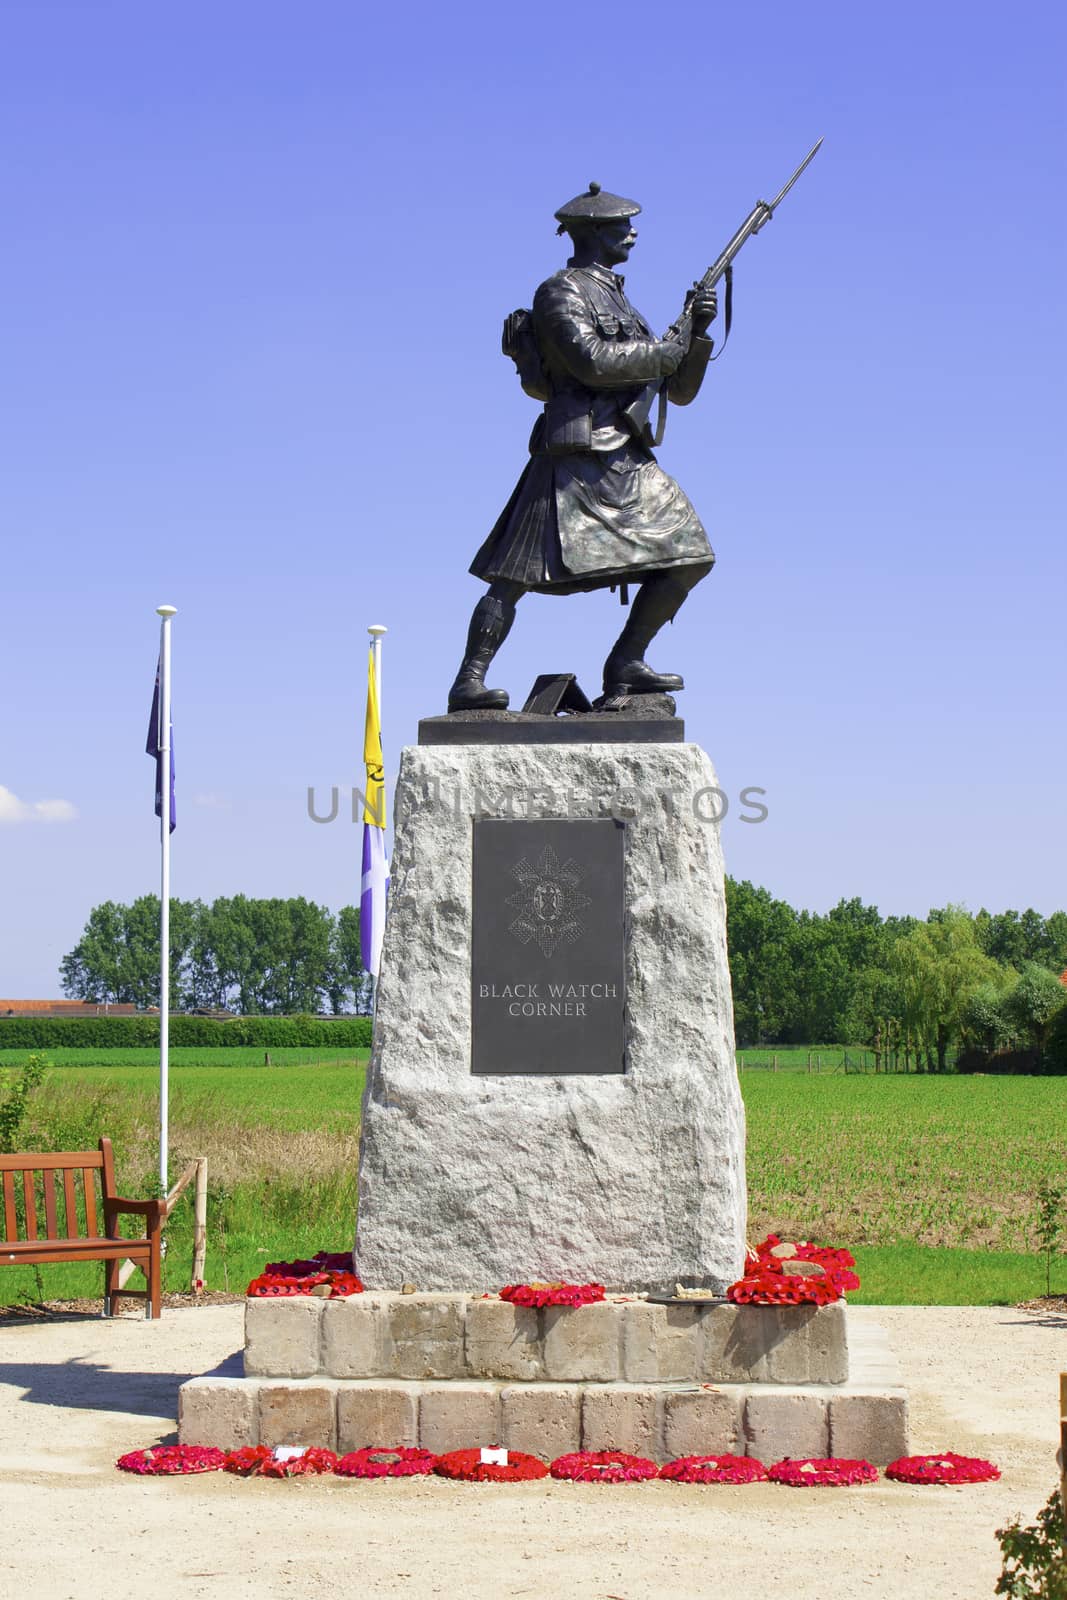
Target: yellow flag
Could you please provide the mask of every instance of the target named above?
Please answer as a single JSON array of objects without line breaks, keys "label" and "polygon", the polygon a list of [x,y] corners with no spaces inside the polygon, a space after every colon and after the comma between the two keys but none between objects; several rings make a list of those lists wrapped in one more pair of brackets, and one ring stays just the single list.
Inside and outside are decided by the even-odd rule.
[{"label": "yellow flag", "polygon": [[373,645],[369,651],[364,753],[366,769],[364,823],[384,830],[386,823],[386,806],[379,704]]}]

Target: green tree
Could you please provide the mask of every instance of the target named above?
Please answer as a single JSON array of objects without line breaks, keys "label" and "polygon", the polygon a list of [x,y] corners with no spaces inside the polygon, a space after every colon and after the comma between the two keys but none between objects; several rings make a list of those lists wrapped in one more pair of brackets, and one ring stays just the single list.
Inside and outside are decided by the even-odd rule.
[{"label": "green tree", "polygon": [[73,950],[64,957],[60,965],[60,975],[65,995],[97,1003],[125,1002],[123,964],[125,907],[108,901],[92,909],[81,937]]},{"label": "green tree", "polygon": [[1008,1010],[1008,1002],[1015,980],[1011,969],[1001,968],[995,978],[976,987],[968,998],[961,1015],[960,1036],[964,1046],[988,1056],[1009,1046],[1012,1036],[1012,1023]]},{"label": "green tree", "polygon": [[[158,896],[146,894],[127,906],[108,901],[92,910],[77,946],[61,961],[60,976],[64,992],[71,997],[99,1003],[131,1003],[143,1009],[159,1004],[160,962],[159,924],[160,904]],[[189,949],[193,936],[195,906],[173,898],[170,907],[170,1002],[176,1008],[185,1003]]]},{"label": "green tree", "polygon": [[776,1042],[784,1037],[796,1013],[795,975],[791,947],[797,916],[792,907],[749,882],[726,879],[729,954],[734,998],[735,1029],[738,1045]]},{"label": "green tree", "polygon": [[931,912],[929,920],[898,940],[891,950],[890,967],[901,985],[904,1027],[927,1051],[936,1055],[937,1071],[946,1071],[948,1050],[959,1035],[967,1004],[977,988],[996,979],[998,964],[978,947],[973,920],[962,907],[951,906]]},{"label": "green tree", "polygon": [[359,907],[346,905],[338,914],[332,935],[330,973],[327,991],[331,1008],[336,1015],[344,1012],[349,1005],[357,1012],[364,1013],[369,1010],[369,985],[362,961]]},{"label": "green tree", "polygon": [[1043,1054],[1047,1046],[1050,1028],[1057,1014],[1067,1002],[1067,991],[1053,972],[1035,962],[1027,962],[1023,967],[1015,984],[1006,998],[1004,1009],[1008,1025],[1021,1045],[1032,1048]]}]

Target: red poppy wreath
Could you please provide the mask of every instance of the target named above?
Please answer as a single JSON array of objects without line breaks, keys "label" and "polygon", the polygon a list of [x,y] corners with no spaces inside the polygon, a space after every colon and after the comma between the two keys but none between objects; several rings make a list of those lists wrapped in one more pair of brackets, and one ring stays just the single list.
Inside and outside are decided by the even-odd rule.
[{"label": "red poppy wreath", "polygon": [[517,1451],[506,1451],[506,1463],[483,1461],[483,1449],[473,1448],[448,1452],[439,1457],[434,1468],[437,1474],[453,1480],[469,1482],[509,1482],[530,1481],[542,1478],[548,1474],[548,1465],[536,1456]]},{"label": "red poppy wreath", "polygon": [[183,1475],[219,1470],[224,1466],[225,1453],[213,1447],[177,1444],[161,1446],[130,1452],[120,1457],[116,1464],[119,1469],[142,1475]]},{"label": "red poppy wreath", "polygon": [[794,1487],[847,1486],[876,1481],[878,1477],[877,1469],[868,1461],[843,1458],[814,1458],[794,1460],[788,1458],[771,1466],[767,1473],[771,1481]]},{"label": "red poppy wreath", "polygon": [[334,1470],[338,1476],[361,1478],[393,1478],[428,1474],[434,1471],[438,1458],[432,1453],[419,1447],[398,1447],[386,1449],[367,1447],[341,1456]]},{"label": "red poppy wreath", "polygon": [[939,1455],[915,1455],[900,1458],[885,1468],[885,1476],[891,1480],[913,1484],[957,1484],[991,1481],[1001,1477],[1000,1470],[993,1462],[980,1458],[971,1458],[951,1452],[945,1452]]},{"label": "red poppy wreath", "polygon": [[708,1483],[741,1484],[768,1480],[767,1469],[755,1458],[726,1454],[717,1456],[687,1456],[671,1461],[662,1467],[659,1474],[660,1478],[683,1483]]},{"label": "red poppy wreath", "polygon": [[648,1459],[618,1451],[581,1451],[564,1455],[553,1461],[549,1470],[553,1478],[565,1481],[618,1483],[644,1481],[657,1476],[659,1468]]},{"label": "red poppy wreath", "polygon": [[553,1306],[577,1307],[602,1301],[605,1296],[604,1286],[596,1283],[576,1285],[561,1281],[553,1282],[536,1282],[507,1285],[499,1291],[499,1298],[521,1306],[539,1308]]},{"label": "red poppy wreath", "polygon": [[287,1446],[277,1452],[266,1445],[241,1447],[227,1454],[224,1461],[224,1470],[246,1477],[255,1476],[281,1478],[332,1473],[337,1465],[337,1455],[329,1450],[315,1447],[290,1455]]}]

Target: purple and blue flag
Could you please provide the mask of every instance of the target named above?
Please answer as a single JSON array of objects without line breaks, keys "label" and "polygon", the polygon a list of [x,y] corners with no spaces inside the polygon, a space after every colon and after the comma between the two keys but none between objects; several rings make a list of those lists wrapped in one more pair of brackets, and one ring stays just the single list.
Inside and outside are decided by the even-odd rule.
[{"label": "purple and blue flag", "polygon": [[[163,815],[163,752],[160,739],[160,678],[161,666],[158,662],[153,695],[149,730],[146,745],[146,751],[156,762],[155,794],[155,815],[161,819]],[[172,833],[176,826],[175,773],[173,727],[171,722],[169,733],[169,829]]]}]

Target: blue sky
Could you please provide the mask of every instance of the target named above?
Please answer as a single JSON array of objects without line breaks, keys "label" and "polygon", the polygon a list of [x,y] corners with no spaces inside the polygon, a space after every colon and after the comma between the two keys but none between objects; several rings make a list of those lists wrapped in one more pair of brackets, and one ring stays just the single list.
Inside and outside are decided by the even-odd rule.
[{"label": "blue sky", "polygon": [[[158,851],[144,738],[155,660],[157,603],[172,602],[179,817],[172,870],[177,895],[303,894],[336,907],[356,898],[359,829],[308,821],[305,791],[359,779],[366,624],[384,622],[386,767],[444,701],[479,585],[465,569],[520,473],[534,409],[499,350],[500,323],[563,259],[551,212],[594,178],[644,205],[627,283],[636,305],[661,326],[758,197],[770,198],[819,134],[826,146],[737,268],[734,336],[695,406],[673,413],[660,457],[696,503],[720,560],[651,657],[688,678],[680,709],[732,797],[748,784],[767,789],[768,821],[723,823],[728,869],[816,910],[854,893],[895,913],[941,905],[1066,907],[1064,677],[1065,13],[1053,4],[861,7],[617,5],[587,13],[479,4],[366,11],[346,4],[71,5],[0,3],[4,360],[0,395],[3,739],[0,745],[0,994],[47,996],[92,904],[154,889]],[[527,599],[492,676],[520,702],[538,671],[573,670],[593,690],[621,613],[609,594]]]}]

